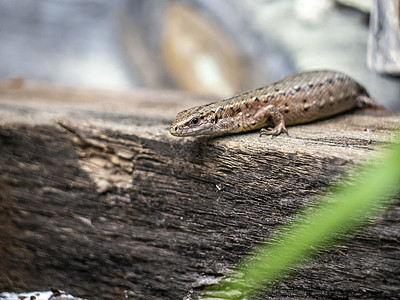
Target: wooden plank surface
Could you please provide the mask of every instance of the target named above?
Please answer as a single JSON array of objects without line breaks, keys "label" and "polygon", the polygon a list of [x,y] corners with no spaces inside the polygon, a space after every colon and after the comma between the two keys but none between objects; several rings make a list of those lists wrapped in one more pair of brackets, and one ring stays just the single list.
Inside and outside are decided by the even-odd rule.
[{"label": "wooden plank surface", "polygon": [[[254,246],[292,218],[302,208],[313,205],[314,197],[355,163],[369,159],[380,145],[390,141],[400,119],[397,113],[357,111],[312,124],[289,127],[289,136],[262,137],[256,132],[213,139],[177,138],[169,135],[168,128],[178,110],[210,101],[193,95],[168,91],[149,91],[113,92],[52,88],[30,85],[17,88],[3,84],[0,89],[0,289],[7,291],[21,291],[57,288],[81,297],[115,299],[127,296],[136,299],[181,299],[187,295],[195,295],[205,282],[220,276]],[[373,225],[320,257],[263,297],[277,299],[298,298],[394,298],[400,293],[399,230],[400,208],[397,204]]]}]

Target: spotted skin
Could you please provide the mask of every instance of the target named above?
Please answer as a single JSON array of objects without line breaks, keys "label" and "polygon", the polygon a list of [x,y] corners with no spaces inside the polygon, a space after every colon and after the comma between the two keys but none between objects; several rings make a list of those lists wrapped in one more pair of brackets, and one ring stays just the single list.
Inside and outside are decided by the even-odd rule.
[{"label": "spotted skin", "polygon": [[216,136],[261,129],[261,135],[278,135],[283,132],[287,132],[286,126],[306,123],[332,116],[352,109],[356,107],[368,107],[381,108],[381,106],[372,99],[364,87],[350,77],[342,73],[334,71],[310,71],[290,75],[265,87],[242,93],[227,99],[188,109],[178,113],[175,120],[170,127],[170,133],[175,136]]}]

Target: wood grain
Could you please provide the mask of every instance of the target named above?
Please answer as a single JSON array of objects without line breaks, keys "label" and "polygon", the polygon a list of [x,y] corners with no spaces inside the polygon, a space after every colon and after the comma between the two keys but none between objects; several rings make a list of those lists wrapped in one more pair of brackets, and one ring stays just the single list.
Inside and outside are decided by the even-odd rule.
[{"label": "wood grain", "polygon": [[[289,127],[289,136],[259,137],[257,132],[214,139],[176,138],[169,135],[168,128],[176,113],[182,109],[209,101],[189,94],[167,91],[149,91],[113,92],[52,88],[30,85],[15,88],[2,84],[0,90],[0,288],[5,291],[23,291],[56,288],[86,298],[119,299],[127,296],[134,299],[181,299],[187,295],[196,295],[206,282],[220,276],[255,245],[269,236],[281,225],[291,220],[300,209],[313,205],[316,196],[354,164],[369,159],[381,145],[391,140],[400,119],[398,114],[372,111],[358,111],[306,125]],[[260,299],[353,298],[361,299],[394,298],[400,293],[399,231],[400,209],[399,205],[393,207],[371,226],[322,255]]]}]

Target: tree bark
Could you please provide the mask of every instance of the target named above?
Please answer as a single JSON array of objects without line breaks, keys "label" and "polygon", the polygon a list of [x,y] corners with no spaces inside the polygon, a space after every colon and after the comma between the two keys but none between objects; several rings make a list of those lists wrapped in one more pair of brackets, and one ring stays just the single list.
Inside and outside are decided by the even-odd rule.
[{"label": "tree bark", "polygon": [[[0,92],[0,290],[16,292],[54,288],[67,291],[76,296],[94,299],[118,299],[127,297],[137,299],[181,299],[188,295],[194,296],[209,281],[220,276],[258,243],[268,237],[281,225],[290,221],[299,210],[313,205],[316,196],[354,164],[369,159],[379,145],[389,141],[400,119],[398,114],[369,111],[357,111],[307,125],[289,127],[289,136],[261,137],[255,132],[212,139],[176,138],[168,134],[169,125],[178,111],[208,101],[188,94],[162,91],[104,92],[34,86],[12,87],[2,84]],[[395,205],[373,224],[347,241],[327,252],[259,299],[318,298],[395,298],[400,294],[399,231],[400,205]]]}]

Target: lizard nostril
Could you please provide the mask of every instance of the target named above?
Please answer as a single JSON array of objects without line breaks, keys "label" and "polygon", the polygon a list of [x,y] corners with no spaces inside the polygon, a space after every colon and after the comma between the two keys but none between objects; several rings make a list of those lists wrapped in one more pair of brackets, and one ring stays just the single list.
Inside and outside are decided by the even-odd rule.
[{"label": "lizard nostril", "polygon": [[174,131],[177,131],[178,130],[178,126],[175,126],[174,129]]}]

